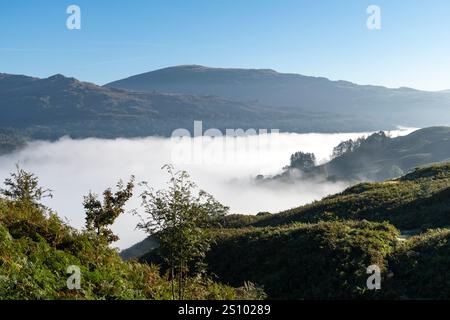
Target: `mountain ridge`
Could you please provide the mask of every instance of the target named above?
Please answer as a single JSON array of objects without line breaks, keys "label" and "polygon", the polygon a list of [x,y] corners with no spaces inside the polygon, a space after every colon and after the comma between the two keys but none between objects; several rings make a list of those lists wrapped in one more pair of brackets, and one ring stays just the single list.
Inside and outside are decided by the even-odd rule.
[{"label": "mountain ridge", "polygon": [[19,134],[35,139],[54,140],[66,135],[76,138],[96,137],[106,138],[150,136],[170,136],[175,129],[182,128],[191,129],[194,121],[202,120],[205,128],[209,127],[221,130],[241,128],[245,130],[252,128],[261,129],[278,129],[291,132],[305,132],[317,130],[331,133],[340,129],[347,131],[362,131],[367,128],[376,129],[382,123],[350,115],[341,117],[336,114],[307,111],[297,108],[283,108],[262,105],[254,101],[238,101],[216,96],[176,93],[158,91],[146,92],[134,92],[121,89],[98,86],[94,84],[58,74],[43,79],[18,75],[9,75],[3,74],[0,78],[0,111],[2,115],[0,122],[0,128],[15,131]]},{"label": "mountain ridge", "polygon": [[152,92],[157,91],[187,94],[213,95],[237,101],[255,101],[264,106],[299,108],[306,111],[329,112],[371,118],[392,125],[401,125],[415,127],[425,127],[438,124],[443,125],[450,124],[450,96],[445,92],[423,91],[406,87],[394,88],[372,85],[360,85],[344,80],[333,81],[323,77],[306,76],[292,73],[281,73],[268,69],[211,68],[197,65],[190,65],[164,68],[136,75],[109,83],[103,86],[142,92]]},{"label": "mountain ridge", "polygon": [[256,73],[268,75],[286,76],[323,80],[329,81],[338,84],[343,84],[363,87],[376,88],[381,88],[391,90],[404,90],[426,92],[432,93],[437,92],[450,92],[450,90],[432,91],[424,90],[408,87],[401,86],[399,87],[389,87],[381,85],[371,84],[359,84],[355,82],[342,79],[335,80],[322,76],[305,75],[300,73],[286,72],[281,72],[268,68],[256,68],[212,67],[194,64],[188,65],[178,65],[161,68],[135,75],[129,76],[122,79],[109,82],[103,85],[107,87],[114,87],[114,83],[138,77],[144,77],[150,74],[182,71],[196,71],[209,72],[207,71],[217,72],[221,71],[226,72],[241,72]]},{"label": "mountain ridge", "polygon": [[[166,68],[132,77],[102,86],[57,74],[42,79],[20,75],[0,74],[0,129],[19,135],[19,139],[5,137],[9,149],[11,144],[7,140],[37,139],[54,140],[66,135],[76,138],[96,137],[105,138],[156,136],[170,136],[173,131],[180,128],[191,130],[194,121],[203,121],[204,128],[216,128],[223,132],[227,129],[277,129],[283,132],[305,133],[362,132],[394,129],[399,125],[410,127],[424,127],[450,124],[450,95],[445,92],[441,93],[425,92],[407,88],[390,89],[379,86],[361,86],[344,80],[332,81],[322,77],[312,77],[294,74],[280,73],[270,69],[212,68],[196,65],[187,65]],[[118,85],[124,81],[129,84],[130,79],[138,85]]]}]

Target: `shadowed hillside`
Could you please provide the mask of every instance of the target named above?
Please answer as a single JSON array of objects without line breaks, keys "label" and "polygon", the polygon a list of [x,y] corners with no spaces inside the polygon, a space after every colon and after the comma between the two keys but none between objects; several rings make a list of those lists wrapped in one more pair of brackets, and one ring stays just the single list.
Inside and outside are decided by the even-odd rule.
[{"label": "shadowed hillside", "polygon": [[382,129],[385,125],[401,125],[419,127],[450,123],[450,116],[447,112],[450,108],[450,96],[444,92],[433,93],[406,88],[392,89],[379,86],[364,86],[345,81],[331,81],[325,78],[305,76],[296,74],[279,73],[273,70],[261,69],[210,68],[196,65],[186,65],[167,68],[137,75],[107,84],[106,86],[136,91],[142,91],[149,92],[158,91],[187,94],[215,95],[229,99],[243,101],[257,101],[262,104],[271,106],[300,108],[306,111],[322,111],[350,115],[366,118],[383,123],[378,129]]},{"label": "shadowed hillside", "polygon": [[[37,300],[60,299],[95,299],[104,300],[157,299],[170,300],[172,297],[170,281],[165,276],[160,274],[158,267],[122,261],[116,250],[110,248],[104,240],[91,233],[78,231],[65,224],[54,214],[48,214],[43,209],[27,204],[0,199],[0,300],[27,299]],[[215,283],[207,279],[193,279],[186,289],[186,296],[190,299],[248,299],[261,298],[243,289],[236,289]],[[71,274],[66,271],[71,266],[78,266],[81,272],[81,290],[67,288],[67,280]]]},{"label": "shadowed hillside", "polygon": [[302,179],[321,178],[329,180],[338,180],[354,182],[369,181],[381,181],[399,177],[418,167],[435,163],[450,161],[450,127],[432,127],[418,130],[406,136],[391,138],[382,131],[371,135],[366,138],[360,138],[355,141],[351,140],[341,142],[334,150],[332,160],[321,165],[315,165],[314,155],[301,152],[292,155],[290,164],[284,168],[282,173],[271,177],[259,177],[260,183],[274,180],[293,183]]},{"label": "shadowed hillside", "polygon": [[[227,284],[238,285],[248,279],[263,287],[270,298],[391,298],[398,299],[421,298],[448,298],[450,279],[444,269],[450,256],[447,227],[450,223],[450,164],[442,164],[419,169],[398,179],[375,183],[365,183],[354,186],[341,193],[307,205],[276,214],[264,214],[257,216],[228,215],[221,223],[222,227],[212,230],[216,241],[207,258],[210,273],[216,276],[217,280]],[[378,291],[368,290],[366,284],[367,275],[366,268],[374,264],[380,268],[382,275],[382,289]],[[158,248],[142,256],[143,261],[160,261]]]},{"label": "shadowed hillside", "polygon": [[[309,132],[316,131],[325,132],[374,130],[383,124],[354,115],[338,115],[332,111],[328,113],[289,107],[264,105],[254,101],[240,101],[208,95],[182,94],[154,92],[140,93],[99,86],[59,75],[43,79],[5,74],[0,74],[0,130],[8,130],[27,138],[55,140],[67,134],[75,138],[99,137],[104,138],[155,136],[170,136],[175,129],[184,128],[193,131],[193,123],[197,120],[203,121],[204,130],[210,128],[224,129],[276,129],[293,132]],[[0,147],[5,149],[10,148],[0,140]],[[11,132],[7,137],[13,137]]]},{"label": "shadowed hillside", "polygon": [[365,140],[353,151],[345,153],[321,167],[321,169],[327,172],[328,176],[338,179],[373,180],[378,181],[396,177],[408,172],[416,167],[428,164],[447,161],[450,159],[450,127],[431,127],[416,131],[408,135],[395,138],[390,138],[382,133],[375,134],[369,137]]}]

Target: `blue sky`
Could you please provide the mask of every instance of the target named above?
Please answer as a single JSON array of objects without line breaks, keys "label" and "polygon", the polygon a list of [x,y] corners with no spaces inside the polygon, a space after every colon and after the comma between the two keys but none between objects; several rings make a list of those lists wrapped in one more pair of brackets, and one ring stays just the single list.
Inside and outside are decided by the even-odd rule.
[{"label": "blue sky", "polygon": [[[101,84],[132,75],[168,66],[184,64],[197,64],[219,67],[270,68],[280,71],[347,80],[362,84],[377,84],[392,87],[405,86],[428,90],[450,89],[450,0],[344,0],[122,0],[35,0],[0,1],[0,72],[46,77],[58,73]],[[80,6],[82,14],[82,30],[70,30],[66,29],[67,7],[72,4]],[[382,30],[367,30],[367,7],[372,4],[381,7]]]}]

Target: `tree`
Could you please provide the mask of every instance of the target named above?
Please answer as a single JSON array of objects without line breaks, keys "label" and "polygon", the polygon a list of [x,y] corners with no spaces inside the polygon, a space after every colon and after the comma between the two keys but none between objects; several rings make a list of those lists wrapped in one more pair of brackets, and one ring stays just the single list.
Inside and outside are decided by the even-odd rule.
[{"label": "tree", "polygon": [[[195,183],[191,181],[187,172],[183,171],[174,172],[173,166],[166,165],[162,169],[166,169],[170,177],[167,189],[155,191],[145,182],[141,184],[147,188],[141,195],[143,207],[146,215],[137,227],[144,230],[151,236],[156,236],[160,243],[160,249],[169,268],[172,287],[172,299],[183,299],[187,275],[190,267],[194,264],[201,265],[210,246],[212,240],[208,232],[207,228],[213,225],[219,219],[227,214],[228,208],[216,201],[210,194],[198,189]],[[175,280],[178,284],[178,293],[175,292]]]},{"label": "tree", "polygon": [[124,207],[126,203],[133,195],[134,183],[134,177],[132,176],[130,180],[126,185],[120,180],[117,184],[117,190],[114,194],[110,187],[103,192],[103,199],[102,203],[98,198],[98,195],[91,192],[86,196],[84,198],[83,204],[86,214],[86,230],[94,232],[99,236],[102,237],[111,243],[120,239],[107,227],[113,224],[116,219],[125,211]]},{"label": "tree", "polygon": [[315,155],[312,153],[297,152],[293,154],[292,154],[290,158],[290,168],[294,168],[298,169],[302,171],[307,171],[312,169],[315,167],[316,161]]},{"label": "tree", "polygon": [[39,179],[32,173],[26,171],[20,168],[17,163],[15,173],[11,173],[10,178],[5,179],[4,184],[6,188],[4,189],[0,189],[0,194],[10,200],[19,202],[23,204],[31,204],[38,207],[45,208],[40,202],[42,198],[48,197],[52,198],[52,190],[43,188],[39,186]]},{"label": "tree", "polygon": [[349,153],[355,151],[365,140],[366,139],[362,137],[355,140],[349,139],[351,140],[344,141],[334,148],[333,151],[331,158],[334,159],[339,157],[347,153]]}]

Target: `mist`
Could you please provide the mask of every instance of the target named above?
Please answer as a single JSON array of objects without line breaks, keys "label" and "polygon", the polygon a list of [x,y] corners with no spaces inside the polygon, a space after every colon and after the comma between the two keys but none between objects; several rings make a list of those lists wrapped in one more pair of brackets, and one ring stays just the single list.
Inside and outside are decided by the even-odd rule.
[{"label": "mist", "polygon": [[[173,164],[177,170],[187,170],[200,188],[212,194],[217,200],[230,207],[230,213],[253,214],[264,211],[277,212],[305,204],[331,194],[339,192],[348,186],[343,183],[301,181],[292,185],[281,184],[258,185],[254,183],[254,179],[258,174],[269,175],[279,173],[283,167],[287,165],[291,154],[298,151],[314,153],[319,162],[328,161],[334,147],[342,141],[368,135],[369,133],[301,134],[285,133],[243,137],[201,138],[203,137],[178,139],[160,138],[118,139],[112,140],[92,139],[74,140],[66,137],[54,142],[35,141],[20,151],[0,157],[0,179],[6,179],[14,170],[17,163],[25,170],[33,172],[39,177],[41,185],[53,190],[54,198],[45,200],[45,204],[57,212],[60,217],[68,220],[71,226],[81,229],[84,225],[83,197],[90,191],[100,194],[108,187],[114,187],[119,179],[127,180],[133,174],[137,181],[146,181],[156,189],[165,187],[168,176],[161,168],[164,164]],[[134,228],[140,219],[128,212],[115,222],[113,229],[121,239],[113,245],[122,249],[128,247],[145,238],[145,233]],[[138,187],[133,198],[127,206],[128,210],[137,208],[141,213]],[[403,128],[390,132],[390,136],[408,135],[413,129]]]}]

